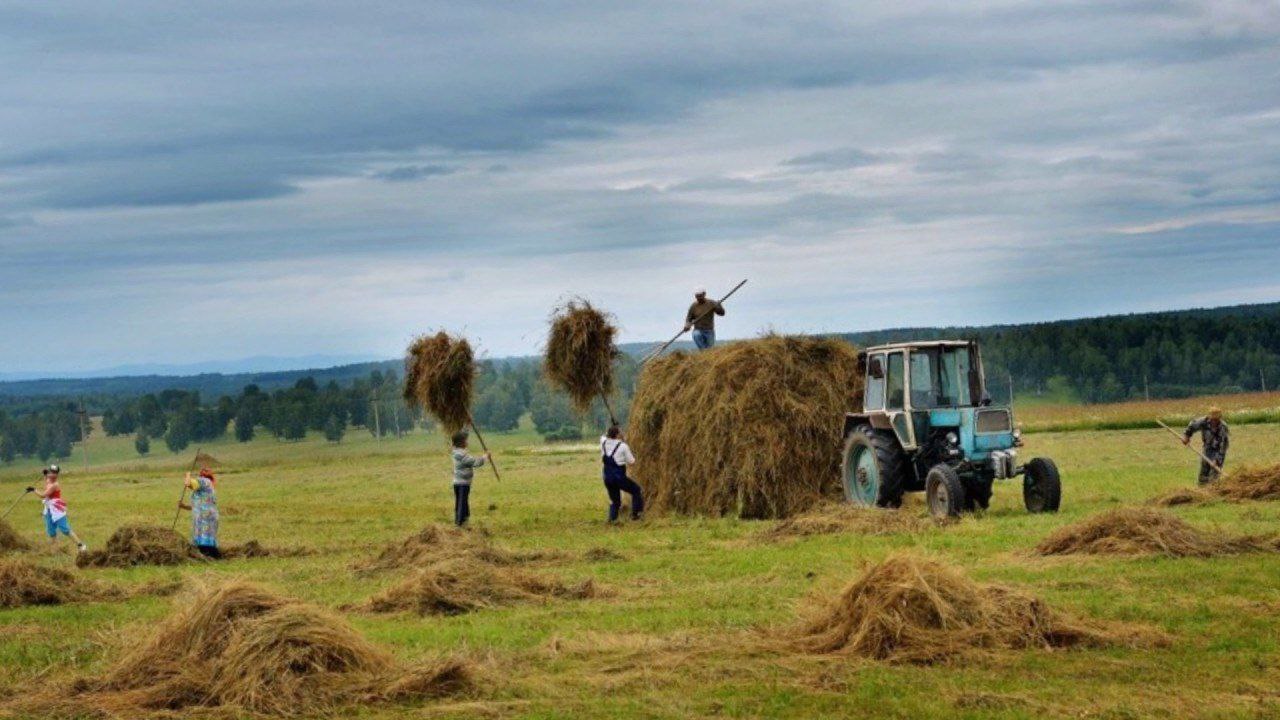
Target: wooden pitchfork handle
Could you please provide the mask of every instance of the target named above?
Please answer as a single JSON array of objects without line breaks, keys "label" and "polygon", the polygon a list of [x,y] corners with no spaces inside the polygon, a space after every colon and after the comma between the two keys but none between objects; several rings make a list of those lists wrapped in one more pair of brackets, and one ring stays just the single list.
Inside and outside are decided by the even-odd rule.
[{"label": "wooden pitchfork handle", "polygon": [[[679,332],[654,352],[651,353],[642,360],[640,364],[642,365],[660,355],[683,335],[687,330],[682,328]],[[720,306],[749,281],[745,279],[739,283],[728,293],[716,302],[716,308]],[[715,306],[709,310],[696,317],[690,325],[692,325],[715,310]]]},{"label": "wooden pitchfork handle", "polygon": [[[1221,466],[1210,459],[1199,450],[1187,444],[1183,445],[1194,452],[1206,463],[1216,470],[1220,474],[1224,472]],[[1156,418],[1156,423],[1168,431],[1177,438],[1180,444],[1185,436],[1178,433],[1160,420]]]},{"label": "wooden pitchfork handle", "polygon": [[[184,480],[177,509],[175,511],[175,515],[171,526],[171,530],[176,531],[176,526],[182,509],[181,505],[184,500],[187,488]],[[194,470],[202,451],[202,447],[198,447],[197,452],[194,457],[188,473]]]},{"label": "wooden pitchfork handle", "polygon": [[501,476],[485,441],[479,429],[469,412],[468,414],[468,421],[480,444],[485,453],[489,455],[489,463],[497,480],[501,482]]}]

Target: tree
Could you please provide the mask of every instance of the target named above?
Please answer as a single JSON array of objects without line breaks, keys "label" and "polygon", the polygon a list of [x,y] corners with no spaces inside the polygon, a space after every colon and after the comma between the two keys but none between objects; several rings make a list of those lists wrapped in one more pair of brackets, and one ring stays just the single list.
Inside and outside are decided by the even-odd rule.
[{"label": "tree", "polygon": [[150,438],[144,433],[139,432],[135,438],[135,449],[140,456],[145,456],[149,454],[150,450]]},{"label": "tree", "polygon": [[0,435],[0,462],[7,463],[13,462],[16,458],[17,450],[15,442],[8,434]]},{"label": "tree", "polygon": [[308,415],[306,405],[300,402],[288,403],[285,409],[283,435],[284,439],[293,441],[302,440],[306,437]]},{"label": "tree", "polygon": [[191,440],[190,435],[190,430],[187,423],[183,422],[176,422],[171,424],[164,437],[167,448],[174,453],[181,452],[189,446]]},{"label": "tree", "polygon": [[234,420],[234,431],[235,439],[239,442],[244,443],[252,441],[254,437],[255,430],[252,411],[249,407],[243,406],[236,412]]},{"label": "tree", "polygon": [[337,443],[341,442],[347,428],[336,414],[329,417],[324,426],[323,433],[327,441]]},{"label": "tree", "polygon": [[550,388],[545,382],[540,381],[534,388],[530,405],[530,412],[537,432],[545,437],[556,432],[567,426],[581,424],[567,396]]},{"label": "tree", "polygon": [[518,391],[511,383],[499,382],[491,385],[479,394],[473,409],[474,416],[478,424],[486,429],[491,429],[496,432],[508,432],[516,429],[524,410]]}]

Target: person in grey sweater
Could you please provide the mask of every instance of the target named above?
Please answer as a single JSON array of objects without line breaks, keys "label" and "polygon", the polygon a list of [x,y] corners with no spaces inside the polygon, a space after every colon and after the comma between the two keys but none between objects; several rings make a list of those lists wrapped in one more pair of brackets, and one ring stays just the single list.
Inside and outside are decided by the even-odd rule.
[{"label": "person in grey sweater", "polygon": [[472,456],[467,450],[469,435],[466,431],[459,431],[452,436],[453,484],[455,503],[455,524],[459,527],[464,526],[470,517],[469,502],[469,496],[475,468],[483,466],[487,460],[491,460],[489,452],[479,457]]}]

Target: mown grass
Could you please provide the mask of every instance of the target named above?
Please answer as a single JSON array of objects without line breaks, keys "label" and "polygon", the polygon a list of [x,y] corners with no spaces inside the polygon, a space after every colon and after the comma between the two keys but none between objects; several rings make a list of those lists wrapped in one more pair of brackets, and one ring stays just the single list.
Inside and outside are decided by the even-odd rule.
[{"label": "mown grass", "polygon": [[1271,424],[1280,423],[1280,392],[1263,393],[1248,393],[1180,399],[1139,401],[1094,405],[1067,403],[1018,402],[1014,409],[1017,421],[1026,433],[1043,432],[1095,431],[1158,428],[1157,419],[1180,431],[1192,418],[1204,415],[1208,408],[1215,405],[1223,408],[1229,425]]},{"label": "mown grass", "polygon": [[[1028,549],[1054,528],[1116,505],[1139,502],[1173,486],[1194,482],[1195,458],[1159,430],[1035,434],[1024,452],[1055,457],[1064,472],[1064,512],[1055,516],[1027,516],[1016,485],[999,486],[991,511],[939,530],[894,536],[817,536],[779,543],[759,539],[764,523],[712,518],[653,518],[641,524],[606,527],[598,458],[589,448],[546,454],[528,431],[494,438],[504,480],[480,473],[473,495],[474,520],[506,548],[563,550],[565,558],[535,568],[574,581],[590,577],[614,592],[606,598],[507,607],[454,617],[352,614],[358,628],[408,661],[450,651],[471,655],[485,667],[480,691],[461,702],[360,708],[359,717],[682,718],[688,717],[1253,718],[1280,716],[1280,557],[1259,554],[1207,560],[1032,557]],[[95,577],[126,583],[210,575],[252,578],[329,608],[358,602],[397,580],[395,572],[361,578],[349,570],[352,562],[430,522],[447,522],[451,508],[448,460],[442,437],[422,434],[380,444],[355,433],[339,447],[321,441],[225,443],[206,448],[226,464],[220,483],[224,541],[313,548],[318,554],[200,566],[89,571]],[[933,667],[898,666],[843,658],[788,655],[761,649],[760,639],[793,621],[796,603],[809,593],[833,590],[854,577],[862,565],[904,549],[937,557],[983,580],[1018,584],[1065,611],[1152,625],[1172,633],[1177,641],[1167,650],[1006,651]],[[127,602],[0,610],[0,698],[101,668],[115,655],[114,645],[164,616],[170,600],[140,597]],[[143,462],[130,459],[83,471],[69,461],[64,484],[74,527],[94,546],[125,522],[169,523],[187,457],[160,452]],[[1280,525],[1280,504],[1215,503],[1175,510],[1192,523],[1246,533],[1274,532]],[[1276,425],[1252,425],[1236,429],[1229,463],[1280,461]],[[16,495],[32,477],[31,468],[0,469],[0,499]],[[10,520],[24,535],[38,540],[39,511],[33,502],[21,505]],[[582,557],[590,548],[612,548],[623,560],[591,562]],[[69,555],[45,554],[41,562],[70,566]],[[922,512],[916,499],[904,511]]]}]

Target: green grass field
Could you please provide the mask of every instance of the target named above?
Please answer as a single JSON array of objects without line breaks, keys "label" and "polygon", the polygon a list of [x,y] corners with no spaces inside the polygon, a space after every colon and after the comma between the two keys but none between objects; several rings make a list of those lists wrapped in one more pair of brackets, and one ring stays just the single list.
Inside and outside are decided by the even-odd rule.
[{"label": "green grass field", "polygon": [[[590,577],[613,592],[605,598],[508,607],[446,618],[350,613],[355,626],[408,661],[449,653],[468,655],[483,666],[480,689],[462,701],[359,708],[358,717],[683,718],[691,717],[1280,718],[1280,556],[1254,555],[1215,559],[1041,559],[1027,551],[1054,527],[1194,481],[1195,459],[1159,430],[1033,434],[1024,452],[1055,457],[1064,473],[1064,512],[1054,516],[1027,516],[1016,485],[1002,485],[986,515],[916,535],[812,537],[783,543],[762,542],[757,536],[772,523],[717,519],[664,517],[608,528],[597,457],[589,448],[546,449],[528,432],[493,437],[504,481],[479,473],[473,495],[474,523],[492,532],[495,543],[515,549],[554,548],[568,554],[537,569],[572,581]],[[442,437],[424,434],[380,443],[354,431],[344,443],[227,442],[205,448],[225,464],[219,483],[223,540],[317,549],[308,557],[243,560],[211,566],[84,571],[98,578],[123,582],[215,575],[250,578],[331,609],[361,600],[394,581],[394,576],[354,577],[349,564],[428,523],[450,518],[449,462]],[[813,592],[831,592],[856,576],[864,563],[907,549],[962,567],[977,579],[1020,585],[1061,609],[1098,618],[1150,624],[1177,638],[1167,650],[1003,651],[936,666],[900,666],[842,657],[806,656],[765,651],[754,640],[794,619],[797,602]],[[0,698],[38,683],[63,683],[108,664],[119,646],[165,614],[171,599],[141,598],[123,602],[0,610]],[[170,523],[187,455],[135,458],[130,438],[91,440],[92,470],[79,468],[79,454],[65,464],[64,486],[74,528],[94,547],[124,522]],[[1195,524],[1252,533],[1275,531],[1280,523],[1280,504],[1212,504],[1175,511]],[[1235,428],[1230,463],[1280,462],[1275,424]],[[30,465],[0,469],[0,499],[5,505],[37,477]],[[42,529],[37,502],[28,497],[9,519],[20,532],[36,541]],[[592,563],[580,559],[592,547],[616,550],[624,560]],[[71,566],[71,556],[45,552],[34,556],[51,565]],[[923,512],[918,501],[903,512]]]}]

